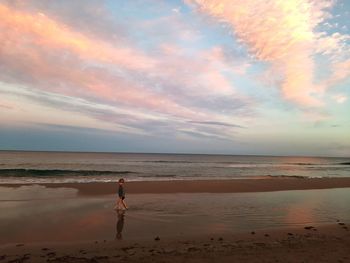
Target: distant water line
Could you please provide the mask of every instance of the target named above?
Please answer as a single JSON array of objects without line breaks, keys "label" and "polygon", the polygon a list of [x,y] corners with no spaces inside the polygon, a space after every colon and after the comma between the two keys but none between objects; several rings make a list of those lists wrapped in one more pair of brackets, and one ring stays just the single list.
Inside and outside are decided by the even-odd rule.
[{"label": "distant water line", "polygon": [[170,180],[185,180],[257,178],[261,179],[268,178],[295,177],[300,178],[349,177],[350,177],[350,158],[312,157],[289,157],[267,156],[211,155],[167,154],[145,154],[111,153],[30,152],[1,151],[0,156],[0,183],[52,183],[75,182],[106,182],[115,181],[121,177],[131,181]]}]

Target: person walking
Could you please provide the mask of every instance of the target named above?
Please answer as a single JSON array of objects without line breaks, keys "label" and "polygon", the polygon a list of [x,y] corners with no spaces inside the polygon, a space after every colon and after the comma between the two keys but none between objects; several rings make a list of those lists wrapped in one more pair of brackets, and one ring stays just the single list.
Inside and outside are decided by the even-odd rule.
[{"label": "person walking", "polygon": [[114,209],[119,210],[127,210],[128,208],[125,202],[125,195],[124,184],[125,182],[123,178],[120,178],[118,182],[119,186],[118,191],[118,198],[115,206]]}]

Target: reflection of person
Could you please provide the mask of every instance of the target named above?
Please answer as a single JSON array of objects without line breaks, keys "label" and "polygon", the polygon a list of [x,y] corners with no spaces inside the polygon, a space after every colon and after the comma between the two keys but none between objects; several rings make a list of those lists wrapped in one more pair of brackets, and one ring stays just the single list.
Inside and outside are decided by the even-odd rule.
[{"label": "reflection of person", "polygon": [[[127,206],[124,200],[125,198],[124,182],[125,182],[123,178],[122,178],[117,182],[119,183],[118,194],[118,199],[114,208],[115,209],[120,210],[118,209],[123,209],[126,210],[127,208]],[[121,204],[124,207],[122,208],[121,208]]]},{"label": "reflection of person", "polygon": [[124,225],[124,217],[125,211],[121,210],[117,210],[117,216],[116,233],[116,239],[122,239],[122,232]]}]

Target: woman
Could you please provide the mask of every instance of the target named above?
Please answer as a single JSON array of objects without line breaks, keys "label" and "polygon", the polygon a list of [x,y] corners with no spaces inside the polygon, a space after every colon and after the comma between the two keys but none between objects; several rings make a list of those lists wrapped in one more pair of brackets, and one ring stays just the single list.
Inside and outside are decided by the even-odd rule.
[{"label": "woman", "polygon": [[119,197],[114,208],[115,209],[119,210],[120,208],[121,210],[120,206],[121,204],[124,208],[121,209],[126,210],[128,209],[126,204],[124,200],[125,198],[125,191],[123,186],[125,181],[124,180],[122,177],[118,182],[119,184],[118,193],[118,197]]}]

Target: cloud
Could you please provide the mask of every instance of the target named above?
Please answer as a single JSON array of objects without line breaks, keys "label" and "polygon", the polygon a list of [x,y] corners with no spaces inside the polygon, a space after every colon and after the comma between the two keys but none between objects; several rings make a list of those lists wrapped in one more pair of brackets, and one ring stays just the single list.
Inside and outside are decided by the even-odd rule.
[{"label": "cloud", "polygon": [[334,95],[333,98],[338,104],[342,104],[347,101],[348,97],[347,99],[347,96],[340,94],[336,94],[338,95]]},{"label": "cloud", "polygon": [[[34,92],[29,89],[12,86],[8,88],[0,86],[0,91],[5,97],[10,95],[15,96],[17,102],[21,107],[21,118],[14,119],[11,121],[19,121],[24,125],[45,127],[62,126],[75,126],[77,132],[79,129],[88,131],[96,129],[103,130],[107,132],[116,132],[119,134],[127,134],[137,136],[141,135],[146,136],[157,136],[160,138],[167,138],[183,134],[185,129],[192,132],[187,135],[198,133],[207,137],[224,139],[229,140],[232,135],[232,130],[239,128],[239,125],[233,125],[228,122],[206,121],[186,121],[179,118],[172,118],[170,122],[168,117],[126,107],[115,107],[104,104],[92,103],[83,99],[70,97],[42,91],[36,91]],[[42,119],[30,120],[29,116],[36,114],[35,111],[45,112],[45,115],[49,115],[49,119]],[[46,106],[44,107],[36,107],[33,113],[33,107],[23,103],[22,98],[30,100],[32,103]],[[62,120],[59,116],[63,113],[68,113],[72,118]],[[46,107],[52,107],[55,111],[48,111]],[[81,114],[89,117],[88,119],[79,117]]]},{"label": "cloud", "polygon": [[231,0],[187,0],[186,2],[196,7],[202,12],[210,15],[225,23],[229,24],[239,40],[246,45],[250,52],[256,59],[270,63],[273,67],[275,74],[281,76],[280,88],[284,98],[301,106],[323,106],[322,97],[325,87],[321,87],[314,82],[316,64],[314,59],[315,55],[331,55],[334,60],[344,55],[349,48],[346,42],[350,36],[337,33],[331,35],[318,31],[318,26],[331,17],[329,10],[334,5],[334,1],[324,0],[319,1],[303,0],[269,0],[261,1],[249,0],[245,1]]},{"label": "cloud", "polygon": [[[11,42],[14,38],[17,40],[24,38],[23,43],[29,45],[39,45],[47,48],[63,50],[74,53],[81,59],[93,60],[96,63],[114,63],[130,69],[141,69],[152,68],[155,62],[153,59],[143,54],[139,51],[125,46],[116,47],[116,46],[98,39],[93,39],[73,30],[66,25],[58,22],[41,13],[32,14],[11,9],[5,5],[0,5],[1,25],[3,48],[20,48],[17,42],[17,46],[10,46]],[[17,32],[12,30],[17,28]]]},{"label": "cloud", "polygon": [[[20,81],[24,84],[34,84],[45,89],[71,96],[98,97],[111,102],[117,101],[124,104],[172,113],[182,116],[191,115],[191,111],[181,106],[165,97],[146,89],[141,85],[130,80],[130,74],[142,74],[143,70],[153,68],[156,60],[135,49],[126,46],[117,47],[99,40],[92,39],[61,24],[41,14],[34,15],[9,9],[5,5],[0,5],[0,14],[2,18],[0,30],[5,34],[1,34],[2,50],[1,56],[2,66],[2,78],[8,80],[12,77],[11,81]],[[118,74],[110,74],[110,67],[114,67],[113,69]]]},{"label": "cloud", "polygon": [[13,107],[8,105],[2,104],[0,104],[0,108],[8,110],[11,110],[15,108]]},{"label": "cloud", "polygon": [[228,124],[228,123],[213,121],[201,121],[203,122],[197,121],[190,121],[189,123],[199,124],[204,125],[209,125],[220,126],[233,127],[244,128],[240,125]]},{"label": "cloud", "polygon": [[330,77],[325,81],[324,85],[327,86],[333,86],[350,77],[350,59],[346,60],[345,60],[335,63],[332,64],[332,73]]},{"label": "cloud", "polygon": [[[40,105],[39,110],[46,110],[45,107],[54,109],[55,111],[50,113],[52,120],[41,120],[44,123],[51,125],[55,124],[59,120],[53,115],[61,115],[67,113],[72,116],[76,116],[73,122],[66,118],[64,122],[59,122],[58,125],[71,125],[75,124],[78,128],[82,129],[93,128],[98,126],[102,129],[110,131],[115,131],[123,133],[138,134],[146,134],[145,130],[146,127],[139,126],[139,124],[157,120],[162,121],[166,120],[158,115],[144,113],[146,112],[134,109],[132,110],[126,107],[114,107],[104,104],[88,101],[81,98],[71,97],[43,91],[33,91],[27,88],[14,86],[0,85],[0,93],[4,96],[15,96],[16,102],[20,105],[23,117],[21,119],[22,122],[30,123],[30,122],[24,113],[34,112],[33,106],[27,104],[26,101],[30,101],[33,105]],[[76,118],[81,114],[87,116],[95,121],[92,122],[88,119]],[[41,119],[31,120],[32,123],[38,123]],[[9,99],[9,104],[11,101],[11,97]]]},{"label": "cloud", "polygon": [[[38,103],[73,112],[80,112],[100,121],[111,122],[119,122],[121,126],[139,129],[143,131],[152,130],[155,124],[161,128],[156,132],[167,133],[172,129],[175,131],[188,124],[188,121],[208,122],[227,123],[226,129],[211,129],[208,133],[222,133],[228,138],[233,134],[225,130],[237,128],[230,122],[237,122],[237,116],[247,116],[252,114],[251,106],[254,102],[236,91],[234,85],[224,74],[236,67],[227,61],[220,47],[192,51],[190,52],[179,45],[162,43],[152,51],[145,52],[135,46],[133,42],[119,43],[113,38],[104,37],[98,38],[101,25],[95,26],[93,34],[89,34],[81,23],[66,24],[73,21],[67,14],[62,17],[52,16],[52,8],[47,12],[27,4],[21,6],[0,4],[0,14],[2,18],[0,25],[0,61],[0,81],[21,86],[23,92],[31,91],[30,99]],[[74,106],[77,98],[99,107]],[[175,24],[182,29],[185,25],[175,18]],[[60,95],[68,99],[69,105],[61,99],[56,100]],[[164,122],[171,122],[173,126],[163,125]],[[67,10],[63,9],[58,13],[63,15]],[[119,35],[119,29],[110,33]],[[101,110],[101,105],[109,109]],[[156,124],[154,119],[160,121]],[[202,131],[206,128],[202,125]],[[84,9],[91,10],[85,6]]]},{"label": "cloud", "polygon": [[123,43],[127,44],[128,38],[128,34],[124,29],[123,22],[118,20],[113,16],[107,3],[107,1],[101,0],[54,1],[50,0],[49,1],[33,0],[28,1],[16,0],[3,0],[9,8],[26,13],[39,14],[43,14],[48,17],[53,19],[61,24],[69,25],[69,27],[93,38],[115,43],[115,44],[120,45]]}]

